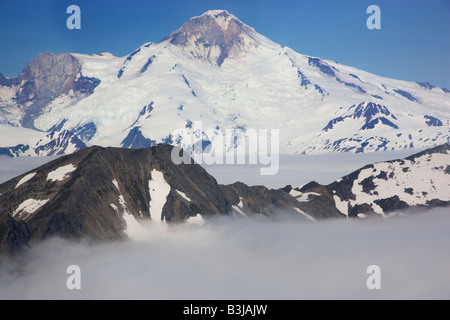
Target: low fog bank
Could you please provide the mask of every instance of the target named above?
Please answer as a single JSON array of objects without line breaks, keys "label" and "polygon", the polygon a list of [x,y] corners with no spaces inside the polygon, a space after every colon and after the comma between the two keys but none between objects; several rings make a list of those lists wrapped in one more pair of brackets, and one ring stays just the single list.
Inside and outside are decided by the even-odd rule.
[{"label": "low fog bank", "polygon": [[[53,239],[32,248],[18,261],[2,261],[0,268],[0,299],[371,299],[450,299],[450,211],[446,208],[432,210],[424,213],[385,219],[380,218],[333,220],[311,223],[285,217],[276,220],[219,218],[204,225],[157,226],[149,222],[134,240],[96,245],[69,242],[61,239]],[[78,265],[81,269],[81,290],[69,290],[66,286],[68,265]],[[381,290],[369,290],[365,284],[369,275],[366,271],[369,265],[378,265],[381,269]]]},{"label": "low fog bank", "polygon": [[255,165],[232,165],[228,164],[224,165],[217,164],[209,165],[202,165],[209,173],[215,177],[220,184],[231,184],[238,180],[249,185],[263,185],[269,188],[280,188],[290,184],[295,187],[314,181],[326,185],[366,165],[382,161],[393,160],[410,156],[423,150],[424,149],[407,149],[399,151],[391,151],[355,154],[353,153],[334,153],[315,155],[280,155],[279,162],[279,172],[275,175],[269,175],[265,176],[260,174],[260,168],[269,166],[259,164]]}]

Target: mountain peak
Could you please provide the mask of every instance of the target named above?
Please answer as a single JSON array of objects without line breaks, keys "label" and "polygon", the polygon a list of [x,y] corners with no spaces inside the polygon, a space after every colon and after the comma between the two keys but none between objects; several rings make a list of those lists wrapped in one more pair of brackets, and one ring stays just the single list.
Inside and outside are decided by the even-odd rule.
[{"label": "mountain peak", "polygon": [[207,11],[200,16],[213,16],[217,18],[220,17],[230,17],[237,18],[232,15],[226,10],[209,10]]},{"label": "mountain peak", "polygon": [[253,28],[246,25],[226,10],[210,10],[199,16],[194,17],[189,20],[180,28],[163,39],[163,41],[170,41],[170,43],[184,48],[185,52],[194,57],[211,63],[215,65],[221,66],[225,59],[235,57],[241,56],[244,51],[249,48],[258,46],[258,42],[255,38],[256,33]]},{"label": "mountain peak", "polygon": [[166,145],[159,145],[143,149],[106,148],[94,146],[54,160],[8,181],[0,185],[0,254],[15,254],[25,247],[40,240],[54,236],[76,239],[84,237],[99,241],[122,239],[126,237],[133,237],[135,231],[139,232],[140,222],[149,221],[154,224],[187,222],[192,218],[203,220],[213,216],[241,215],[247,217],[254,215],[274,215],[281,212],[309,218],[343,217],[333,205],[319,199],[310,203],[302,203],[283,191],[266,188],[262,186],[248,186],[242,183],[235,183],[231,185],[219,185],[214,177],[198,164],[176,164],[171,160],[173,147]]},{"label": "mountain peak", "polygon": [[243,23],[236,17],[225,10],[209,10],[199,16],[192,17],[189,21],[193,21],[199,24],[209,24],[214,22],[220,27],[224,30],[227,30],[231,23],[235,23],[241,26],[246,25]]}]

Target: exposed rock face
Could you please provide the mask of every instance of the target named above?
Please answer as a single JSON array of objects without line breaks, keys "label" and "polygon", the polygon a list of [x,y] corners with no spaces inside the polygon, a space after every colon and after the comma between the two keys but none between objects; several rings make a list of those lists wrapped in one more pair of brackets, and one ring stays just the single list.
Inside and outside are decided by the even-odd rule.
[{"label": "exposed rock face", "polygon": [[180,28],[161,40],[163,41],[169,39],[172,44],[178,45],[184,47],[186,51],[193,56],[209,62],[215,65],[221,66],[225,59],[229,57],[238,56],[245,47],[249,46],[258,47],[258,41],[253,38],[254,30],[224,10],[211,10],[200,16],[192,18],[188,21]]},{"label": "exposed rock face", "polygon": [[291,186],[287,186],[282,190],[288,193],[293,197],[300,203],[300,207],[307,212],[315,212],[314,219],[323,219],[333,217],[343,217],[342,213],[336,208],[335,202],[332,195],[326,187],[320,185],[315,181],[309,183],[301,188],[292,188]]},{"label": "exposed rock face", "polygon": [[7,79],[2,75],[0,77],[0,85],[12,87],[17,85],[17,92],[14,100],[20,107],[25,108],[25,113],[22,120],[22,126],[30,128],[34,128],[34,120],[42,111],[45,106],[54,99],[63,94],[91,94],[100,82],[98,79],[85,77],[81,75],[81,66],[78,60],[68,53],[56,54],[46,52],[38,55],[24,68],[22,72],[17,78]]},{"label": "exposed rock face", "polygon": [[132,128],[126,138],[122,141],[122,144],[121,144],[123,148],[129,148],[134,149],[151,147],[157,145],[156,141],[146,138],[145,138],[140,130],[140,126]]},{"label": "exposed rock face", "polygon": [[23,69],[22,73],[19,77],[21,84],[21,90],[17,93],[16,101],[20,104],[35,100],[36,101],[41,99],[54,97],[62,93],[67,93],[69,88],[73,88],[73,83],[77,74],[80,72],[81,67],[79,63],[74,57],[67,53],[57,55],[48,52],[40,54],[36,57]]},{"label": "exposed rock face", "polygon": [[305,201],[298,201],[293,195],[289,194],[290,187],[278,190],[268,189],[263,186],[248,186],[242,183],[238,182],[230,185],[221,186],[225,196],[232,207],[234,215],[238,215],[250,216],[256,214],[264,214],[269,216],[281,212],[295,214],[300,214],[310,220],[316,220],[326,218],[338,218],[343,217],[334,205],[334,201],[322,197]]},{"label": "exposed rock face", "polygon": [[28,242],[30,238],[30,232],[28,228],[26,223],[21,221],[17,221],[10,216],[5,217],[0,217],[0,253],[12,254],[16,254],[20,252],[22,248],[28,246]]}]

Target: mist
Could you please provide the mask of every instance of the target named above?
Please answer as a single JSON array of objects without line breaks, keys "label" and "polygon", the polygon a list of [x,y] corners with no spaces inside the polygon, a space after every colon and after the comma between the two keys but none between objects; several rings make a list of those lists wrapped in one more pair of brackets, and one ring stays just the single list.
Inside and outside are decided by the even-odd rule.
[{"label": "mist", "polygon": [[289,184],[295,187],[314,181],[326,185],[352,172],[372,163],[403,158],[422,151],[424,149],[406,149],[398,151],[384,151],[369,153],[362,153],[358,154],[350,153],[335,153],[312,155],[291,155],[281,154],[279,160],[279,170],[276,175],[271,175],[265,176],[260,174],[260,168],[266,166],[260,164],[254,165],[245,164],[241,165],[222,165],[218,164],[208,165],[204,164],[202,165],[209,173],[215,177],[220,184],[232,184],[238,180],[249,185],[263,185],[269,188],[281,188]]},{"label": "mist", "polygon": [[[149,222],[142,225],[142,229],[130,240],[104,244],[90,244],[86,241],[72,242],[61,239],[52,239],[35,245],[17,260],[2,260],[0,268],[0,299],[271,299],[450,299],[450,213],[447,209],[435,209],[418,214],[397,215],[393,218],[343,219],[314,222],[304,222],[291,217],[241,219],[223,218],[214,219],[203,225],[158,226]],[[79,265],[81,272],[81,290],[69,290],[65,284],[69,276],[66,272],[69,265]],[[365,284],[369,276],[366,272],[369,265],[378,265],[381,270],[381,290],[369,290]]]}]

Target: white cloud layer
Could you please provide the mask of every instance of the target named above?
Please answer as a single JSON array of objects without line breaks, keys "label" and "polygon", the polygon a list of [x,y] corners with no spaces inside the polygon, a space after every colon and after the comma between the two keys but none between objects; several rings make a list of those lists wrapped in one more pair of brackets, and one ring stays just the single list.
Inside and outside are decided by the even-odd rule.
[{"label": "white cloud layer", "polygon": [[[0,299],[209,299],[450,299],[450,256],[448,248],[450,241],[450,210],[446,208],[432,210],[425,213],[386,219],[376,218],[360,220],[337,220],[308,223],[285,217],[270,221],[266,219],[219,219],[202,226],[186,225],[171,227],[148,223],[142,229],[140,235],[132,240],[105,244],[74,243],[59,239],[52,239],[34,247],[18,262],[2,261],[0,267]],[[381,269],[381,290],[368,290],[366,286],[367,275],[366,270],[369,265],[378,265]],[[65,283],[70,275],[65,272],[70,264],[81,267],[81,290],[68,290]]]}]

